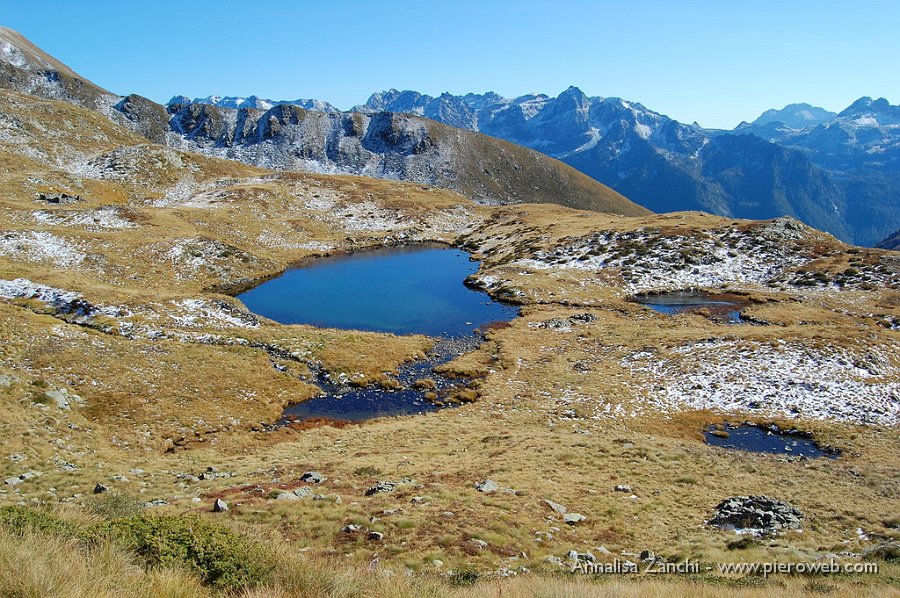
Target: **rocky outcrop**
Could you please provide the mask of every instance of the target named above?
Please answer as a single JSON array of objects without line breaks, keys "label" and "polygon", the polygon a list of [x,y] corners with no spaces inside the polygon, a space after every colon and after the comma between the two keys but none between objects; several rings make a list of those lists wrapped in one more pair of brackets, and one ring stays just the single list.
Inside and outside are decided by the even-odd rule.
[{"label": "rocky outcrop", "polygon": [[714,517],[707,522],[711,525],[723,529],[762,535],[773,534],[792,529],[799,529],[803,517],[799,510],[784,502],[765,496],[738,496],[727,499],[716,505]]}]

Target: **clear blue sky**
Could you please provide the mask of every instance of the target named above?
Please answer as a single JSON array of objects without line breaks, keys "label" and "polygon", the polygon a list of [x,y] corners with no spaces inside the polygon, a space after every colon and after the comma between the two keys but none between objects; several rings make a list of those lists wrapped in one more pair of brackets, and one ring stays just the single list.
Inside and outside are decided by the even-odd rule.
[{"label": "clear blue sky", "polygon": [[685,122],[730,128],[771,108],[802,100],[837,111],[864,94],[900,103],[900,0],[669,0],[447,1],[352,2],[243,0],[150,2],[122,0],[0,0],[0,24],[15,29],[92,81],[118,94],[137,93],[161,102],[173,95],[256,95],[273,99],[322,98],[343,109],[365,101],[371,92],[396,87],[432,94],[495,91],[507,97],[536,91],[555,95],[574,84],[590,95],[624,97]]}]

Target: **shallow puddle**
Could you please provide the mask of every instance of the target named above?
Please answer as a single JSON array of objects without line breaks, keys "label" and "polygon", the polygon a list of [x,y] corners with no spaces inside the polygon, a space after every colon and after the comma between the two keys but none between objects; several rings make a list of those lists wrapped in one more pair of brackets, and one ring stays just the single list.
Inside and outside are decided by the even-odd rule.
[{"label": "shallow puddle", "polygon": [[719,295],[696,291],[680,291],[667,293],[637,295],[633,299],[637,302],[661,313],[672,314],[705,310],[713,320],[722,320],[731,324],[737,324],[742,322],[740,312],[746,304],[736,297],[729,295]]},{"label": "shallow puddle", "polygon": [[726,424],[721,426],[713,425],[708,427],[704,432],[706,443],[713,446],[745,451],[777,454],[792,455],[814,458],[826,457],[832,459],[836,458],[841,454],[836,449],[821,447],[813,440],[810,434],[795,430],[783,430],[776,425],[764,426],[752,424]]}]

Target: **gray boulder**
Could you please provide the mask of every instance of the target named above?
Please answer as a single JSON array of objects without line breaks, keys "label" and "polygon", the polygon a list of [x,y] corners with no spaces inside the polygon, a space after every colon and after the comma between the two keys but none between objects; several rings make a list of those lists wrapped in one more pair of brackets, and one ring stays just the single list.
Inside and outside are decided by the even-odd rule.
[{"label": "gray boulder", "polygon": [[315,471],[309,471],[302,474],[300,481],[317,484],[324,482],[327,478],[319,472]]},{"label": "gray boulder", "polygon": [[563,517],[564,522],[570,525],[574,525],[587,519],[585,516],[577,513],[566,513]]},{"label": "gray boulder", "polygon": [[496,491],[499,489],[499,485],[491,479],[486,479],[481,482],[475,484],[475,488],[480,492],[487,493],[491,493]]},{"label": "gray boulder", "polygon": [[365,493],[366,496],[370,496],[381,493],[389,493],[395,491],[395,483],[388,481],[378,481],[375,485],[367,489]]}]

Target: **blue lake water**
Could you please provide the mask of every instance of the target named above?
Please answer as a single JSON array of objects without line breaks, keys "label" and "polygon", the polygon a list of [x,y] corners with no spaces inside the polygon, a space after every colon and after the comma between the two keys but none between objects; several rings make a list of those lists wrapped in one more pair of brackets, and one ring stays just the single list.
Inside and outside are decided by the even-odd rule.
[{"label": "blue lake water", "polygon": [[478,270],[478,263],[470,260],[468,254],[457,249],[426,247],[402,247],[381,249],[312,260],[239,295],[239,299],[253,312],[284,324],[306,324],[322,327],[408,334],[419,333],[431,336],[451,337],[472,334],[476,329],[492,322],[512,320],[517,314],[517,308],[494,301],[485,293],[468,288],[463,283],[464,279]]},{"label": "blue lake water", "polygon": [[[315,420],[360,421],[372,418],[416,414],[436,410],[457,390],[465,387],[468,381],[441,375],[434,368],[478,347],[483,338],[479,329],[492,323],[509,321],[518,315],[518,308],[494,301],[486,293],[465,287],[464,279],[478,270],[478,263],[470,260],[469,254],[456,249],[419,246],[381,249],[312,260],[237,296],[252,312],[284,324],[302,324],[333,328],[405,334],[419,333],[438,338],[435,346],[424,359],[402,365],[393,378],[400,384],[397,389],[387,389],[374,385],[358,388],[338,382],[319,371],[315,381],[322,391],[321,395],[287,407],[276,426],[298,421]],[[424,378],[431,379],[433,398],[429,401],[424,390],[415,387],[415,382]]]}]

